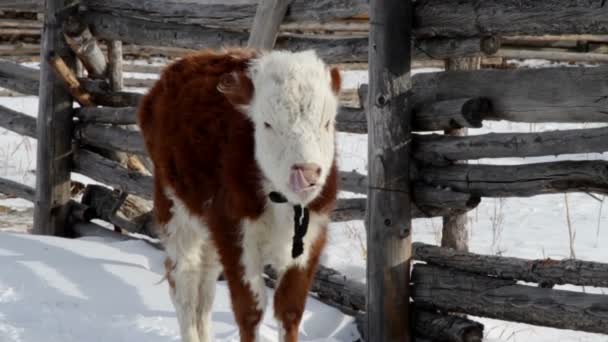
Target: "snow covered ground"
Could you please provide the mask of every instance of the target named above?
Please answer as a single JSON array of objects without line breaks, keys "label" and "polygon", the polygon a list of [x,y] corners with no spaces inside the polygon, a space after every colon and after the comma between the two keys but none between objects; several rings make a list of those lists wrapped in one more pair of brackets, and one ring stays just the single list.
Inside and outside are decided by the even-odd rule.
[{"label": "snow covered ground", "polygon": [[[178,341],[177,322],[168,295],[166,282],[162,282],[162,254],[142,242],[133,241],[109,243],[93,239],[68,240],[22,234],[31,224],[31,203],[22,200],[4,199],[0,198],[0,342],[75,341]],[[575,194],[540,195],[532,198],[484,199],[477,209],[469,213],[471,247],[472,252],[529,258],[566,258],[571,256],[571,247],[578,259],[608,262],[608,208],[602,195]],[[361,221],[331,224],[329,242],[321,263],[337,269],[353,278],[364,281],[365,275],[365,230]],[[480,318],[485,325],[486,340],[490,341],[551,342],[608,342],[608,336],[547,328]],[[353,341],[357,336],[352,319],[310,298],[300,333],[302,341]],[[0,129],[0,176],[33,186],[36,149],[35,141]],[[340,168],[366,173],[367,138],[363,135],[339,134]],[[219,281],[213,317],[217,341],[238,341],[238,335],[229,306],[226,285]],[[482,129],[470,130],[470,135],[492,132],[524,132],[599,126],[590,124],[523,124],[503,122],[485,122]],[[414,240],[436,244],[440,241],[441,220],[414,220]],[[478,161],[484,163],[508,164],[570,159],[608,159],[608,154],[586,154],[539,158],[506,158]],[[35,97],[0,98],[0,104],[31,115],[36,115],[37,101]],[[264,338],[270,341],[277,334],[270,303],[261,332]],[[352,88],[365,81],[368,72],[347,72],[344,77],[346,87]],[[566,289],[608,294],[608,289],[559,286]],[[548,64],[540,61],[528,61],[522,66],[543,67]],[[575,234],[569,235],[566,203],[569,209],[570,225]],[[87,179],[76,175],[80,181]]]}]

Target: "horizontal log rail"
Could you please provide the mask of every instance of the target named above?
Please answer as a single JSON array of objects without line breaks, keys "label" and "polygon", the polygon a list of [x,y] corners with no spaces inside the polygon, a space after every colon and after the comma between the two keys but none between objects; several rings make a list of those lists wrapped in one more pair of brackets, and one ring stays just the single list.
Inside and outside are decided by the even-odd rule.
[{"label": "horizontal log rail", "polygon": [[486,98],[491,101],[492,109],[484,119],[491,120],[504,120],[524,122],[608,122],[608,65],[590,68],[556,68],[500,70],[454,71],[416,74],[412,78],[413,86],[412,97],[415,107],[426,105],[439,101],[466,98]]},{"label": "horizontal log rail", "polygon": [[414,10],[415,33],[419,37],[433,37],[437,36],[458,37],[469,37],[495,34],[504,35],[588,34],[608,34],[608,9],[603,0],[587,0],[583,1],[573,0],[539,1],[532,0],[516,1],[494,1],[429,0],[416,2]]},{"label": "horizontal log rail", "polygon": [[79,108],[75,110],[75,116],[81,121],[87,123],[104,123],[118,125],[131,125],[137,123],[136,116],[136,107],[86,107],[84,108]]},{"label": "horizontal log rail", "polygon": [[[147,199],[152,199],[153,187],[152,177],[133,171],[127,170],[118,163],[107,159],[97,154],[84,149],[78,149],[74,156],[74,171],[121,190]],[[432,217],[455,212],[462,213],[475,208],[480,202],[480,197],[425,186],[421,184],[413,186],[417,205],[412,210],[412,216],[416,218]],[[356,199],[338,199],[336,210],[332,214],[332,219],[337,221],[363,219],[365,211],[365,198]],[[354,178],[358,179],[366,177],[355,173],[341,172],[339,176],[347,181]]]},{"label": "horizontal log rail", "polygon": [[[491,34],[508,35],[603,35],[608,34],[608,10],[602,0],[591,0],[585,1],[563,0],[548,2],[528,1],[486,1],[480,4],[474,1],[442,0],[430,0],[415,3],[414,33],[419,37],[461,37],[486,36]],[[81,2],[84,9],[95,14],[143,18],[147,21],[161,23],[181,23],[212,27],[219,27],[245,30],[251,27],[256,10],[257,0],[239,1],[235,3],[225,3],[220,1],[200,0],[175,1],[149,0],[136,3],[126,0],[86,0]],[[367,19],[369,4],[364,0],[331,1],[325,0],[294,0],[288,10],[284,23],[328,22],[352,18]],[[44,0],[5,0],[0,5],[0,9],[41,12]]]},{"label": "horizontal log rail", "polygon": [[[413,76],[413,93],[415,116],[420,113],[421,120],[414,119],[413,128],[420,131],[452,128],[456,125],[463,126],[479,126],[475,119],[467,124],[467,113],[490,120],[507,120],[525,122],[608,122],[606,107],[608,103],[608,66],[592,68],[561,68],[506,70],[486,70],[463,72],[456,71],[437,73],[418,74]],[[38,85],[36,69],[23,67],[11,62],[0,61],[0,85],[30,95],[37,95]],[[84,89],[92,94],[95,103],[115,107],[136,106],[143,95],[134,93],[113,93],[103,88],[102,82],[94,81],[81,82]],[[363,133],[367,131],[364,111],[359,108],[341,107],[338,116],[337,128],[354,133]],[[446,113],[445,127],[436,125],[432,120],[424,119],[424,113]],[[481,102],[482,106],[467,106],[467,100]],[[135,110],[133,110],[133,118],[131,123],[135,123]],[[19,71],[15,71],[15,66],[19,67]],[[491,109],[486,111],[488,104]],[[462,103],[459,109],[457,103]]]},{"label": "horizontal log rail", "polygon": [[36,138],[36,118],[27,115],[13,110],[4,106],[0,105],[0,127],[7,129],[16,133],[32,138]]},{"label": "horizontal log rail", "polygon": [[[147,21],[195,24],[202,26],[247,29],[251,27],[256,11],[258,0],[249,0],[234,2],[228,2],[204,0],[197,0],[175,1],[168,2],[160,0],[145,0],[140,3],[134,3],[127,0],[85,0],[84,4],[89,11],[94,11],[117,16],[125,16],[146,18]],[[329,0],[293,0],[284,19],[285,23],[314,21],[321,22],[349,18],[366,14],[368,10],[368,3],[363,0],[349,0],[337,2]]]},{"label": "horizontal log rail", "polygon": [[10,197],[22,198],[29,201],[34,202],[35,198],[35,189],[29,186],[13,181],[0,177],[0,193],[4,194]]},{"label": "horizontal log rail", "polygon": [[418,171],[419,179],[428,185],[448,187],[456,191],[468,193],[483,197],[526,197],[544,194],[570,192],[592,192],[608,194],[608,161],[561,161],[518,165],[454,165],[442,167],[422,166]]},{"label": "horizontal log rail", "polygon": [[[482,342],[484,327],[482,324],[460,316],[443,314],[418,309],[415,309],[414,322],[415,335],[424,337],[434,341],[465,342]],[[418,338],[414,341],[418,342]]]},{"label": "horizontal log rail", "polygon": [[568,329],[608,334],[608,296],[602,295],[535,287],[516,284],[516,280],[509,280],[487,277],[435,266],[415,264],[412,275],[413,291],[412,298],[417,306],[434,308],[451,312],[457,312],[480,316],[564,329]]},{"label": "horizontal log rail", "polygon": [[81,143],[100,148],[125,152],[141,155],[147,155],[147,151],[143,139],[140,132],[114,126],[105,126],[99,125],[83,124],[76,127],[74,131],[74,138]]},{"label": "horizontal log rail", "polygon": [[[238,32],[219,28],[213,28],[192,24],[150,21],[139,17],[130,17],[122,15],[114,15],[98,12],[84,12],[81,17],[89,26],[94,35],[99,39],[112,40],[121,39],[125,42],[140,45],[157,45],[191,49],[214,48],[225,46],[245,46],[248,39],[248,33],[242,31]],[[327,63],[361,62],[367,61],[368,51],[368,36],[301,35],[284,33],[277,37],[275,48],[281,49],[298,50],[314,49]],[[494,55],[500,47],[500,41],[493,37],[483,37],[481,38],[453,39],[435,39],[413,43],[414,59],[423,60],[488,55]]]},{"label": "horizontal log rail", "polygon": [[39,79],[39,70],[23,66],[13,62],[2,60],[0,60],[0,87],[13,90],[26,95],[38,95]]},{"label": "horizontal log rail", "polygon": [[476,254],[457,250],[450,248],[445,248],[417,242],[413,244],[413,259],[423,261],[429,264],[477,274],[505,279],[526,281],[540,284],[547,286],[569,284],[585,286],[608,287],[608,264],[570,259],[559,260],[547,259],[530,260],[518,258]]},{"label": "horizontal log rail", "polygon": [[586,129],[562,130],[528,133],[493,133],[459,137],[434,134],[430,135],[417,135],[413,142],[413,150],[416,159],[429,163],[438,164],[448,164],[457,160],[469,160],[485,158],[520,157],[526,157],[597,152],[602,153],[608,151],[608,127]]}]

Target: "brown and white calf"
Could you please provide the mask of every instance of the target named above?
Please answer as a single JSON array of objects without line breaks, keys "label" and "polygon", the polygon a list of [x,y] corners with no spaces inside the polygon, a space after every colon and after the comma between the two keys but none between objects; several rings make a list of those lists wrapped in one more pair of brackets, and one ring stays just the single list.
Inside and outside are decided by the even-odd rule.
[{"label": "brown and white calf", "polygon": [[340,87],[339,71],[327,67],[313,51],[293,53],[277,51],[264,53],[245,49],[231,49],[223,51],[206,51],[186,57],[168,67],[141,103],[139,121],[147,149],[154,164],[155,213],[167,255],[166,264],[167,274],[183,340],[187,342],[206,342],[212,340],[210,321],[216,280],[222,269],[228,283],[234,313],[239,327],[241,341],[256,341],[260,322],[267,302],[263,272],[264,265],[271,264],[281,275],[274,297],[274,314],[280,324],[280,341],[296,341],[308,291],[326,239],[326,229],[337,194],[337,170],[335,160],[334,125]]}]

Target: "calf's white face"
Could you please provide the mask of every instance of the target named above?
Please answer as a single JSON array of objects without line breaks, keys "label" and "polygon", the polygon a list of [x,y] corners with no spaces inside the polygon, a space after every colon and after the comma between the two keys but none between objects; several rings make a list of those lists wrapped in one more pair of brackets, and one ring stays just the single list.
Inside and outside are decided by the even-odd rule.
[{"label": "calf's white face", "polygon": [[308,51],[295,53],[278,51],[274,51],[255,59],[249,70],[249,76],[253,85],[253,96],[246,110],[255,127],[255,158],[264,175],[272,185],[272,190],[281,192],[292,203],[307,204],[318,196],[332,167],[335,147],[334,129],[338,103],[337,95],[340,87],[340,75],[336,69],[331,70],[319,59],[314,51]]}]

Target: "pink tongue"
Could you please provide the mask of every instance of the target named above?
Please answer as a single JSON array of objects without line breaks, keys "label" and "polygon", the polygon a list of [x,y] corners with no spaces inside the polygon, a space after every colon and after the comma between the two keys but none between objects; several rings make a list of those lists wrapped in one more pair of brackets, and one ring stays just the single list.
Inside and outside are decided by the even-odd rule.
[{"label": "pink tongue", "polygon": [[290,175],[290,184],[293,191],[297,193],[301,192],[310,186],[309,185],[309,184],[305,178],[301,170],[297,169],[298,170],[293,170]]}]

